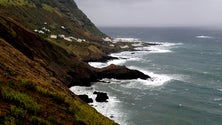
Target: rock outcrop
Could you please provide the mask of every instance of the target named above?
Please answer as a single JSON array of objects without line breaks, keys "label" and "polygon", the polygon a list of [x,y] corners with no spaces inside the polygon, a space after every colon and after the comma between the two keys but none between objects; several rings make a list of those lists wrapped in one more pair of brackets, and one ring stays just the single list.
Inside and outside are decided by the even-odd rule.
[{"label": "rock outcrop", "polygon": [[79,98],[83,101],[87,103],[93,103],[93,99],[88,97],[88,95],[78,95]]},{"label": "rock outcrop", "polygon": [[99,92],[95,91],[93,94],[96,94],[97,96],[95,100],[98,102],[109,102],[106,100],[110,98],[108,96],[107,93],[101,92]]},{"label": "rock outcrop", "polygon": [[99,69],[97,69],[97,72],[98,76],[100,79],[105,78],[109,78],[120,79],[124,80],[131,79],[135,79],[139,78],[142,79],[146,79],[151,78],[151,77],[137,70],[133,70],[129,69],[125,66],[119,66],[112,64],[107,67]]}]

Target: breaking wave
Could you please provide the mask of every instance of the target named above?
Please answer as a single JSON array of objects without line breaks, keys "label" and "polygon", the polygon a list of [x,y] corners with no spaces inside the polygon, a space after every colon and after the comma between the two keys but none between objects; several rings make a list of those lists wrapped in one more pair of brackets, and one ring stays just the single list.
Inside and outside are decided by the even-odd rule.
[{"label": "breaking wave", "polygon": [[92,93],[95,91],[99,91],[100,90],[96,90],[94,86],[90,87],[75,86],[70,88],[70,90],[74,93],[78,95],[83,95],[85,94],[89,96],[89,98],[92,98],[94,102],[89,104],[96,109],[99,112],[105,116],[108,117],[116,122],[120,124],[126,124],[125,119],[125,114],[122,112],[121,112],[119,108],[116,107],[120,106],[121,101],[120,101],[115,97],[111,95],[108,93],[109,98],[108,101],[109,102],[103,102],[103,103],[95,101],[96,95]]},{"label": "breaking wave", "polygon": [[210,36],[200,35],[201,36],[196,36],[196,38],[203,39],[212,39],[214,37]]}]

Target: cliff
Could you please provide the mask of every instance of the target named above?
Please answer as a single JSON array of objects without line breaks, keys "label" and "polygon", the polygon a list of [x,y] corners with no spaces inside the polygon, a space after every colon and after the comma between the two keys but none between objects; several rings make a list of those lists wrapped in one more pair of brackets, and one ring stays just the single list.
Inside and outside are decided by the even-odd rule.
[{"label": "cliff", "polygon": [[[85,61],[89,61],[89,60],[97,58],[97,59],[105,57],[107,52],[110,52],[110,49],[113,49],[104,44],[102,38],[106,36],[106,35],[99,31],[91,21],[87,17],[81,10],[79,10],[77,6],[73,0],[0,0],[0,15],[4,17],[10,18],[23,25],[32,31],[34,31],[42,37],[51,40],[56,44],[65,49],[73,52],[80,58]],[[56,39],[51,38],[51,36],[56,36]]]},{"label": "cliff", "polygon": [[[50,27],[53,33],[59,32],[57,33],[73,34],[83,38],[93,39],[95,40],[99,38],[95,36],[106,36],[106,35],[99,31],[95,26],[87,17],[81,10],[79,10],[74,0],[1,0],[0,3],[0,10],[1,15],[2,15],[13,18],[17,21],[23,24],[33,30],[36,29],[40,28],[45,22],[49,24],[49,29]],[[63,26],[67,28],[65,32],[63,31],[65,30],[60,27]]]},{"label": "cliff", "polygon": [[[74,54],[67,53],[64,49],[49,42],[36,35],[13,20],[0,17],[0,90],[0,124],[54,124],[104,124],[115,124],[114,122],[103,116],[93,109],[88,105],[84,103],[70,91],[67,85],[70,79],[77,83],[81,81],[81,77],[87,77],[91,72],[87,65],[79,60]],[[69,73],[74,75],[70,77]]]},{"label": "cliff", "polygon": [[74,1],[70,0],[1,0],[0,3],[0,87],[0,124],[54,124],[52,125],[63,124],[67,125],[75,124],[92,125],[102,124],[109,125],[116,124],[111,120],[103,116],[87,104],[82,101],[74,94],[68,88],[74,85],[89,86],[94,81],[104,78],[113,78],[121,69],[121,79],[126,79],[141,78],[145,79],[150,77],[134,70],[130,70],[126,67],[112,66],[101,69],[91,67],[86,62],[90,60],[97,60],[107,58],[107,53],[117,50],[117,48],[108,46],[101,38],[107,36],[100,32],[90,20],[79,10]]},{"label": "cliff", "polygon": [[[90,46],[96,48],[96,44],[101,43],[101,37],[105,36],[94,25],[78,8],[73,0],[1,0],[0,3],[0,85],[0,124],[48,124],[68,124],[115,124],[114,122],[103,116],[87,104],[83,102],[68,89],[69,84],[80,84],[87,85],[92,79],[94,75],[91,67],[85,63],[80,61],[89,56],[87,54],[91,53]],[[74,41],[72,43],[63,39],[50,39],[51,34],[62,34],[66,36],[74,36],[80,39],[85,39],[92,42],[83,43],[85,48],[81,47],[81,44]],[[84,56],[77,53],[82,50],[86,53]],[[33,30],[44,31],[44,34],[35,32]],[[80,48],[75,52],[70,48],[76,48]],[[51,31],[47,32],[43,30],[44,27]],[[88,83],[83,83],[83,79],[87,82]],[[102,55],[106,55],[102,51]],[[71,46],[66,44],[72,44]]]}]

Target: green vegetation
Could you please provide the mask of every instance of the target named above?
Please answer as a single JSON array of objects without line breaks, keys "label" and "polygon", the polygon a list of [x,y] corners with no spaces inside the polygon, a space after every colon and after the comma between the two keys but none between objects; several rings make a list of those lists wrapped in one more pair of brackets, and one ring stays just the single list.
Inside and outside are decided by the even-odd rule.
[{"label": "green vegetation", "polygon": [[0,0],[0,5],[15,5],[24,6],[25,5],[31,7],[35,7],[34,3],[29,0]]},{"label": "green vegetation", "polygon": [[13,117],[3,117],[5,118],[1,121],[0,122],[1,124],[6,125],[16,125],[16,119]]},{"label": "green vegetation", "polygon": [[[70,92],[69,88],[67,87],[70,81],[77,82],[82,82],[76,76],[84,78],[88,78],[92,70],[81,60],[83,59],[87,60],[89,58],[100,57],[109,50],[102,42],[101,37],[107,36],[98,30],[90,20],[77,7],[73,0],[0,0],[0,74],[0,125],[53,125],[80,125],[95,125],[99,124],[110,125],[115,124],[114,122],[98,113],[98,112],[87,104],[81,101],[77,96]],[[85,39],[87,42],[78,43],[77,41],[69,42],[62,39],[53,40],[48,37],[52,34],[63,34],[66,36],[71,36],[78,38]],[[50,32],[43,34],[35,33],[34,30],[43,30],[44,27],[50,29]]]},{"label": "green vegetation", "polygon": [[59,15],[59,16],[63,16],[62,15],[56,8],[54,8],[51,6],[47,4],[42,4],[42,8],[48,11],[53,13],[53,12]]},{"label": "green vegetation", "polygon": [[41,118],[34,116],[32,116],[31,119],[31,123],[34,125],[51,125],[50,122],[47,121]]},{"label": "green vegetation", "polygon": [[43,96],[47,96],[46,97],[50,98],[50,100],[51,100],[57,103],[57,104],[61,104],[64,103],[65,99],[65,95],[62,95],[58,93],[53,92],[47,89],[42,88],[38,86],[36,88],[37,92]]},{"label": "green vegetation", "polygon": [[11,115],[15,117],[16,118],[24,118],[27,113],[27,110],[25,110],[22,108],[16,107],[15,105],[11,105],[10,109],[11,113]]},{"label": "green vegetation", "polygon": [[[7,3],[7,8],[0,8],[0,15],[9,17],[17,21],[25,26],[25,28],[31,29],[32,31],[36,30],[42,30],[43,27],[50,29],[50,32],[45,32],[45,34],[38,34],[44,38],[48,38],[52,34],[58,35],[63,34],[68,37],[68,36],[72,36],[76,38],[86,39],[90,43],[77,43],[79,42],[70,43],[63,39],[57,40],[52,40],[58,42],[56,43],[61,44],[62,47],[70,52],[87,61],[95,56],[101,57],[101,56],[105,55],[104,51],[100,50],[100,48],[106,47],[101,45],[102,41],[101,37],[107,36],[100,32],[81,10],[78,9],[74,1],[70,0],[63,0],[63,2],[55,0],[8,0],[1,0],[2,3]],[[12,30],[8,30],[11,31],[13,36],[18,35]],[[31,5],[33,4],[35,7],[26,6],[26,4]],[[61,28],[61,26],[65,26],[65,29]],[[101,44],[97,44],[98,41]],[[91,45],[96,44],[98,45]]]},{"label": "green vegetation", "polygon": [[[9,16],[12,18],[17,20],[23,24],[27,27],[33,30],[35,29],[42,28],[44,22],[46,22],[51,26],[56,27],[53,32],[67,34],[71,34],[77,36],[75,37],[84,38],[95,40],[102,40],[98,37],[104,36],[102,37],[106,36],[95,27],[95,26],[87,17],[82,11],[78,9],[74,1],[70,0],[56,1],[58,0],[0,0],[0,6],[4,6],[0,8],[0,12],[1,16]],[[67,28],[65,32],[60,26],[65,25],[68,29]]]},{"label": "green vegetation", "polygon": [[2,98],[6,100],[20,105],[26,109],[35,113],[36,113],[41,110],[42,106],[37,104],[33,99],[33,98],[28,95],[27,94],[15,91],[12,89],[8,87],[4,86],[2,86],[0,90],[1,90],[1,94]]},{"label": "green vegetation", "polygon": [[[68,123],[77,124],[84,124],[88,125],[92,124],[94,125],[103,123],[108,125],[109,124],[115,124],[115,123],[104,117],[100,114],[94,109],[90,108],[88,105],[83,103],[77,99],[71,97],[67,95],[65,95],[61,92],[53,92],[52,90],[44,88],[29,81],[20,77],[17,77],[18,80],[16,81],[9,79],[0,78],[0,100],[4,100],[6,102],[5,105],[10,104],[8,111],[3,111],[5,115],[1,115],[2,111],[0,109],[0,124],[4,124],[6,125],[11,124],[13,125],[20,124],[25,121],[27,124],[42,125],[56,125]],[[67,120],[64,121],[58,121],[58,117],[61,117]],[[41,96],[41,100],[37,99]],[[45,111],[47,109],[47,114]],[[49,107],[52,109],[48,109]],[[0,106],[1,108],[1,101]]]}]

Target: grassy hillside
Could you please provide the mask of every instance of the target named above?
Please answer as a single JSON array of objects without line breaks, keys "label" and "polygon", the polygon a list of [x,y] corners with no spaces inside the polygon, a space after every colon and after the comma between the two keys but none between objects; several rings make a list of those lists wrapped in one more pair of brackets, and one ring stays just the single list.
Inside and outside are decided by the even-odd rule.
[{"label": "grassy hillside", "polygon": [[[7,125],[28,125],[33,124],[40,125],[62,125],[60,124],[69,125],[98,125],[100,124],[111,125],[116,123],[103,116],[82,101],[67,88],[69,82],[80,82],[82,77],[85,81],[89,76],[91,71],[89,66],[83,62],[74,54],[36,34],[33,31],[26,28],[21,24],[11,18],[0,17],[0,124]],[[74,74],[79,75],[75,77]]]},{"label": "grassy hillside", "polygon": [[79,10],[77,6],[73,0],[0,0],[0,12],[2,16],[5,16],[10,17],[27,26],[32,30],[40,28],[45,22],[49,24],[49,26],[52,30],[53,33],[60,32],[64,33],[64,29],[61,29],[61,26],[65,26],[67,28],[65,32],[67,34],[73,34],[77,36],[92,39],[96,39],[95,35],[96,36],[106,36],[101,32],[100,32],[81,10]]},{"label": "grassy hillside", "polygon": [[[94,58],[101,58],[105,56],[107,52],[111,52],[110,51],[115,48],[107,46],[108,44],[103,42],[102,38],[107,36],[99,31],[91,21],[87,17],[81,10],[79,10],[77,6],[73,0],[0,0],[0,15],[4,17],[10,18],[23,25],[29,30],[34,31],[42,37],[47,39],[55,44],[56,44],[63,48],[72,52],[77,56],[83,60],[88,61]],[[52,35],[57,36],[56,40],[51,38]],[[65,40],[64,37],[68,39],[75,38],[70,40]],[[78,43],[78,40],[83,41]]]},{"label": "grassy hillside", "polygon": [[67,88],[73,85],[80,85],[84,86],[89,85],[98,78],[94,68],[89,66],[85,61],[100,59],[107,56],[109,52],[116,49],[110,46],[101,39],[107,36],[99,31],[95,26],[77,6],[73,0],[0,0],[0,125],[7,125],[74,125],[111,125],[116,124],[111,120],[103,116],[87,104],[83,102]]}]

